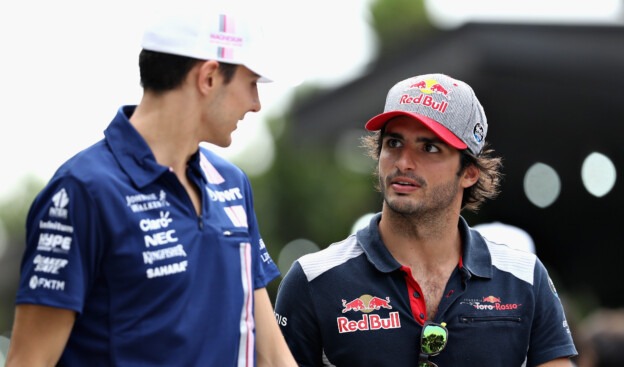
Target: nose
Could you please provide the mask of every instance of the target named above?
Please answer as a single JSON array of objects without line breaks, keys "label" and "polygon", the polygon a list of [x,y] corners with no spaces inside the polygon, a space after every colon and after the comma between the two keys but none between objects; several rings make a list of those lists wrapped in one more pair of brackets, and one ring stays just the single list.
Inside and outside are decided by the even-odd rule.
[{"label": "nose", "polygon": [[250,111],[253,112],[259,112],[261,109],[261,104],[258,92],[256,91],[253,96],[252,105]]},{"label": "nose", "polygon": [[409,170],[413,170],[415,167],[415,161],[409,149],[402,149],[399,153],[395,162],[395,166],[402,172]]}]

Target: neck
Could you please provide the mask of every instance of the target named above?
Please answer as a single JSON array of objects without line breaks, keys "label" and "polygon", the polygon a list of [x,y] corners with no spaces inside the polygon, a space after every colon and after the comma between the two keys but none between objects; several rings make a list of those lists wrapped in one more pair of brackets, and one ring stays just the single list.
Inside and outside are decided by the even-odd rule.
[{"label": "neck", "polygon": [[459,213],[444,213],[433,217],[429,216],[424,218],[398,213],[384,206],[379,226],[380,234],[383,242],[395,259],[404,266],[424,268],[436,268],[457,265],[461,253],[461,238],[458,227]]},{"label": "neck", "polygon": [[131,123],[148,144],[158,163],[164,166],[170,167],[176,172],[184,172],[189,157],[197,151],[199,143],[196,132],[197,126],[197,118],[188,102],[188,96],[184,96],[180,91],[176,90],[157,95],[146,93],[130,119]]}]

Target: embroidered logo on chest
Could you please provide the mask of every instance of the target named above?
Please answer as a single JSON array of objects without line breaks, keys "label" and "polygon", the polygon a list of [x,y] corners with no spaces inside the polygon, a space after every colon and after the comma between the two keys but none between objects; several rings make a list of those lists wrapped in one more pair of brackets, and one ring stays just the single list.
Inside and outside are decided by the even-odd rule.
[{"label": "embroidered logo on chest", "polygon": [[480,298],[482,299],[464,299],[459,303],[462,304],[469,305],[478,310],[491,310],[498,311],[515,310],[521,307],[521,304],[515,303],[503,303],[500,297],[490,295]]},{"label": "embroidered logo on chest", "polygon": [[401,326],[398,312],[390,312],[388,317],[384,318],[377,314],[371,312],[383,309],[392,309],[389,297],[382,298],[365,294],[350,301],[342,299],[342,313],[362,312],[361,319],[352,320],[347,317],[342,316],[337,318],[337,324],[339,333],[347,333],[359,331],[364,331],[400,328]]}]

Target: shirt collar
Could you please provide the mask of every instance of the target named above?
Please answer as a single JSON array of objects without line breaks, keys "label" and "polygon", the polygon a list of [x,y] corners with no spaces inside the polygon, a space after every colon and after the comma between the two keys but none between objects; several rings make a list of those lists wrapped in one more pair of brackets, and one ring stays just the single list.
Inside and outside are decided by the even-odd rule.
[{"label": "shirt collar", "polygon": [[356,235],[358,242],[362,247],[369,261],[381,272],[388,273],[398,269],[402,266],[393,257],[382,242],[379,231],[379,222],[381,218],[381,213],[377,213],[372,217],[368,226],[358,231]]},{"label": "shirt collar", "polygon": [[168,168],[157,163],[154,155],[146,142],[143,138],[130,123],[129,119],[137,106],[121,106],[116,115],[104,132],[105,139],[118,163],[137,187],[141,188],[146,186],[156,180],[159,176],[168,171]]},{"label": "shirt collar", "polygon": [[[463,244],[463,250],[462,261],[464,270],[473,275],[486,278],[491,278],[492,274],[492,265],[490,254],[486,244],[483,238],[477,231],[470,228],[464,218],[460,216],[458,225]],[[382,242],[379,231],[379,222],[381,218],[381,213],[377,213],[372,217],[368,226],[358,231],[356,235],[358,242],[362,247],[368,259],[379,271],[387,273],[397,270],[401,268],[401,264],[396,261]]]}]

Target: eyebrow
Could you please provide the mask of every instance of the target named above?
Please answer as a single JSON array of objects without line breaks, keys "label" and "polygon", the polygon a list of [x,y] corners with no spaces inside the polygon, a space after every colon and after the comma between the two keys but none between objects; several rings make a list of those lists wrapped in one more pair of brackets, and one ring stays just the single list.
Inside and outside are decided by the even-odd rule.
[{"label": "eyebrow", "polygon": [[[421,142],[435,144],[440,144],[449,145],[438,137],[436,136],[433,138],[423,137],[419,137],[415,140],[418,142]],[[385,139],[386,137],[397,138],[395,139],[405,140],[405,139],[402,134],[398,133],[390,132],[384,132],[381,139]]]}]

